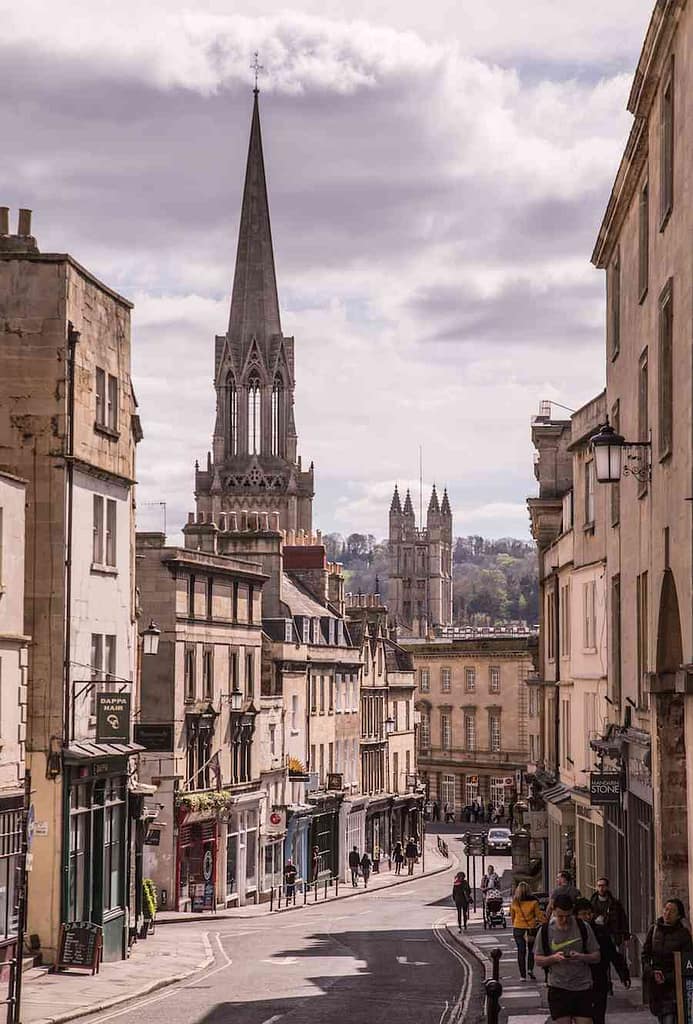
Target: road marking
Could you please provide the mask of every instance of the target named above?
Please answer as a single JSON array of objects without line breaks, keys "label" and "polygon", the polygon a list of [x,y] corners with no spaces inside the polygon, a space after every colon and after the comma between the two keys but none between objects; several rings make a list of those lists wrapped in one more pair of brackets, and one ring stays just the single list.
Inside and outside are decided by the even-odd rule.
[{"label": "road marking", "polygon": [[401,965],[414,966],[430,966],[429,962],[409,961],[406,955],[404,956],[397,956],[396,958],[397,962]]},{"label": "road marking", "polygon": [[450,1014],[447,1024],[454,1024],[461,1019],[466,1019],[471,998],[472,987],[471,982],[471,968],[458,949],[452,946],[442,933],[442,928],[445,924],[445,918],[440,918],[432,927],[435,937],[460,963],[464,969],[465,979],[461,987],[459,997],[454,1007],[450,1008]]},{"label": "road marking", "polygon": [[276,1014],[261,1023],[264,1024],[273,1024],[277,1021],[280,1020],[283,1014]]},{"label": "road marking", "polygon": [[274,958],[264,959],[260,962],[270,964],[283,966],[295,964],[299,962],[299,958],[295,957],[285,957],[281,958]]},{"label": "road marking", "polygon": [[[98,1017],[100,1023],[131,1013],[135,1008],[139,1009],[162,1001],[177,993],[182,988],[190,988],[198,985],[200,981],[204,980],[228,968],[233,962],[223,949],[220,939],[220,933],[216,933],[215,937],[221,954],[225,962],[213,969],[194,977],[184,985],[173,985],[164,992],[152,998],[141,1001],[130,1003],[123,1009],[107,1015]],[[206,946],[211,952],[211,945],[209,941],[209,932],[204,932],[204,938]]]},{"label": "road marking", "polygon": [[448,1012],[449,1004],[447,1000],[446,999],[445,1004],[445,1005],[440,1018],[439,1024],[442,1024],[444,1018],[446,1013]]}]

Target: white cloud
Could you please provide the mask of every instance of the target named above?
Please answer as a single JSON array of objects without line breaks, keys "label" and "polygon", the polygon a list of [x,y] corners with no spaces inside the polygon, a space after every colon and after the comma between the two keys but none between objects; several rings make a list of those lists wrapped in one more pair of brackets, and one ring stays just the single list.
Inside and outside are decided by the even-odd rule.
[{"label": "white cloud", "polygon": [[[427,479],[448,484],[460,532],[526,533],[525,494],[534,492],[528,418],[546,396],[576,408],[602,387],[603,285],[587,261],[629,123],[623,107],[650,3],[589,0],[578,9],[541,0],[421,5],[390,0],[349,3],[303,1],[292,11],[268,1],[261,16],[244,0],[229,15],[226,3],[204,0],[193,11],[174,0],[123,1],[104,16],[83,0],[63,8],[30,0],[7,11],[0,48],[5,79],[18,102],[0,110],[0,135],[8,141],[0,176],[3,200],[32,207],[42,249],[69,250],[101,278],[133,299],[134,376],[145,432],[139,455],[140,501],[167,500],[172,529],[192,505],[193,460],[206,457],[214,418],[213,339],[226,328],[250,105],[250,55],[257,47],[270,73],[263,78],[262,118],[284,332],[296,335],[298,429],[304,458],[316,460],[316,526],[384,535],[393,481],[416,477],[419,445],[423,444]],[[43,76],[27,75],[27,48],[42,60]]]}]

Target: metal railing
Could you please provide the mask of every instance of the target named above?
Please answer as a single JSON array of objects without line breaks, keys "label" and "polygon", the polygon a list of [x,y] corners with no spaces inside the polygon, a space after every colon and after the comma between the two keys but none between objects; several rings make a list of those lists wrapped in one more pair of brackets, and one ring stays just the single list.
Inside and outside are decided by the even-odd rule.
[{"label": "metal railing", "polygon": [[293,885],[282,884],[271,887],[269,905],[270,912],[297,905],[297,896],[300,891],[302,895],[302,904],[306,905],[312,896],[311,902],[316,903],[320,900],[324,901],[339,895],[339,885],[340,879],[338,875],[330,876],[310,882],[299,877]]}]

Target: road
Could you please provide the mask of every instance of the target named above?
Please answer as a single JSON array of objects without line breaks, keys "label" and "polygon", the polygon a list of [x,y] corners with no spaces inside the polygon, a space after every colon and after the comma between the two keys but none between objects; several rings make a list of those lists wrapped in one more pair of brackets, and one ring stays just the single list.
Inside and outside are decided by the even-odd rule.
[{"label": "road", "polygon": [[188,981],[84,1021],[138,1024],[351,1024],[456,1024],[465,1019],[471,1004],[477,1017],[481,997],[478,979],[443,926],[455,922],[455,912],[450,900],[453,874],[451,870],[401,886],[348,899],[249,920],[220,919],[199,924],[191,922],[164,926],[168,928],[201,928],[207,933],[216,959],[212,967]]}]

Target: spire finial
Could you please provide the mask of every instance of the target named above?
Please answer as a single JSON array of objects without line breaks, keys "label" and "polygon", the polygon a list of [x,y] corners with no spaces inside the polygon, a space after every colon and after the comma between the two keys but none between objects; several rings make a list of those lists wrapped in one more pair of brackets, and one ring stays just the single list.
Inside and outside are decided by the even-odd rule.
[{"label": "spire finial", "polygon": [[265,69],[259,62],[259,51],[254,51],[254,59],[250,67],[254,72],[254,93],[257,95],[259,91],[258,84],[258,78],[260,73]]}]

